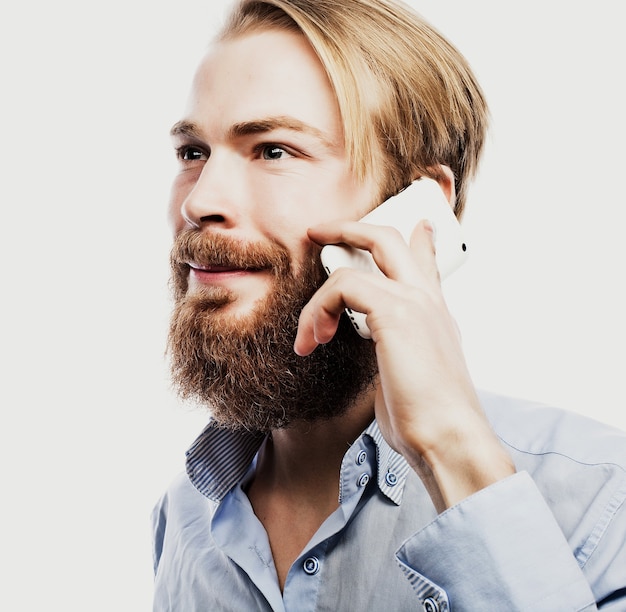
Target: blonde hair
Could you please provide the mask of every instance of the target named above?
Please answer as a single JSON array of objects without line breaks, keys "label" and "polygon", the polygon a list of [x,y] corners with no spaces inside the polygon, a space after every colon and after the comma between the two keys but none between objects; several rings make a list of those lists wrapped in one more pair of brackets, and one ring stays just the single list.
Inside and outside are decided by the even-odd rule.
[{"label": "blonde hair", "polygon": [[380,179],[380,196],[391,196],[420,175],[436,176],[436,167],[440,164],[448,165],[454,173],[457,196],[455,212],[460,218],[466,201],[467,184],[476,172],[486,133],[488,113],[486,101],[466,60],[450,43],[420,16],[402,3],[391,0],[239,0],[218,39],[224,40],[255,30],[272,27],[301,32],[313,47],[326,71],[337,98],[343,125],[346,150],[354,170],[361,179],[370,174]]}]

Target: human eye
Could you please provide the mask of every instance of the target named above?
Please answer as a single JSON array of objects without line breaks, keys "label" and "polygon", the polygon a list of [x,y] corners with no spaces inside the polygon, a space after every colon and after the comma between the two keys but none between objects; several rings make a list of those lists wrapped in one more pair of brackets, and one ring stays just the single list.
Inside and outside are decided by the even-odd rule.
[{"label": "human eye", "polygon": [[264,160],[270,161],[274,161],[292,157],[294,156],[285,148],[279,145],[273,144],[260,144],[256,149],[259,157]]},{"label": "human eye", "polygon": [[210,155],[201,148],[197,146],[187,145],[183,145],[176,148],[176,157],[181,161],[187,162],[200,161],[206,161]]}]

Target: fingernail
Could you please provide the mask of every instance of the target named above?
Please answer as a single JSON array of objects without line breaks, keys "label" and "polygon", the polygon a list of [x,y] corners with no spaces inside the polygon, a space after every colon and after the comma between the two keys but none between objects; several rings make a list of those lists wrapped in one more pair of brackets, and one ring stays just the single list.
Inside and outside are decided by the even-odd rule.
[{"label": "fingernail", "polygon": [[437,233],[436,231],[436,227],[434,223],[428,219],[424,219],[424,226],[426,230],[431,232],[432,234],[432,239],[434,243],[436,240]]}]

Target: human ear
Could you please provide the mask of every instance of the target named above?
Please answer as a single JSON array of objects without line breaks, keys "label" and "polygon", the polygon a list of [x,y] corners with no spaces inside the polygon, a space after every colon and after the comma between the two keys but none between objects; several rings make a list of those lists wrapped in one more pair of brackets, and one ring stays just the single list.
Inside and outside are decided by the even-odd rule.
[{"label": "human ear", "polygon": [[455,209],[456,201],[456,192],[454,175],[450,167],[442,164],[432,167],[432,176],[439,184],[449,203],[453,210]]},{"label": "human ear", "polygon": [[456,203],[456,191],[454,174],[449,166],[442,164],[426,167],[426,172],[417,174],[413,180],[418,180],[421,176],[426,176],[436,181],[440,186],[451,208],[455,211]]}]

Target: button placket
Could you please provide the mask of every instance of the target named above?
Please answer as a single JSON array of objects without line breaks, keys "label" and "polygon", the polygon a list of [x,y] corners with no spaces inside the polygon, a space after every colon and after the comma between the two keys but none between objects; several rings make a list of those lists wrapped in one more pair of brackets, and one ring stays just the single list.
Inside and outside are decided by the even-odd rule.
[{"label": "button placket", "polygon": [[359,476],[359,477],[357,481],[357,485],[360,487],[365,487],[369,482],[370,478],[369,474],[365,473],[364,473]]},{"label": "button placket", "polygon": [[439,604],[436,599],[431,597],[427,597],[423,602],[423,608],[424,612],[440,612],[440,608]]},{"label": "button placket", "polygon": [[341,477],[339,502],[342,503],[352,498],[353,495],[361,495],[374,476],[376,468],[376,452],[365,435],[364,439],[359,439],[349,450],[344,457],[342,464],[340,477]]},{"label": "button placket", "polygon": [[312,576],[318,573],[320,568],[320,563],[318,557],[312,556],[305,559],[303,563],[303,569],[306,574]]}]

